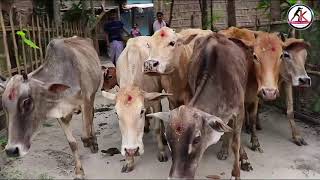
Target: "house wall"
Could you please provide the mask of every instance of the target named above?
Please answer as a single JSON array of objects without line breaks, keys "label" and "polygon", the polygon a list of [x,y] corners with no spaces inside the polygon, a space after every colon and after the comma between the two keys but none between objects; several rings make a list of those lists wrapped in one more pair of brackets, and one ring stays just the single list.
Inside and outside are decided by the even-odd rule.
[{"label": "house wall", "polygon": [[[202,28],[201,17],[201,13],[200,9],[199,0],[175,0],[173,10],[173,18],[171,23],[171,27],[179,30],[183,28],[188,28],[192,27],[192,15],[193,17],[193,24],[195,28]],[[254,26],[256,19],[256,15],[259,19],[261,24],[265,24],[269,22],[269,20],[266,15],[263,14],[263,10],[258,10],[257,13],[255,9],[260,1],[258,0],[235,0],[237,26]],[[218,19],[215,23],[215,27],[218,29],[222,29],[227,27],[227,0],[212,0],[213,16],[218,17]],[[163,12],[166,21],[168,22],[169,18],[170,10],[170,1],[160,0],[155,0],[154,3],[155,13],[159,11]],[[207,0],[208,4],[208,15],[210,20],[210,6],[211,1]]]}]

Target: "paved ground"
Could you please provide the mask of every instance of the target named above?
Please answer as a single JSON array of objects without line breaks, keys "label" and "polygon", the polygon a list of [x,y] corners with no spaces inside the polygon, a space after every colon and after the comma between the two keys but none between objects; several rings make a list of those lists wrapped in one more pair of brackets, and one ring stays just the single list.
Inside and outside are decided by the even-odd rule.
[{"label": "paved ground", "polygon": [[[275,109],[268,109],[260,114],[262,124],[264,129],[258,133],[262,145],[265,153],[252,152],[249,148],[246,148],[251,162],[254,169],[252,172],[242,172],[242,178],[320,178],[320,127],[308,125],[299,121],[298,126],[302,129],[305,139],[309,144],[308,146],[298,147],[290,141],[291,134],[285,116]],[[39,178],[43,179],[54,178],[72,178],[74,173],[73,160],[70,149],[62,130],[59,126],[56,120],[49,120],[44,123],[39,134],[35,137],[29,153],[25,157],[18,159],[7,159],[2,152],[0,160],[1,176],[7,178]],[[109,178],[113,179],[122,178],[152,178],[163,179],[167,178],[171,162],[159,163],[156,158],[156,154],[157,150],[154,135],[150,133],[144,136],[145,150],[145,154],[136,161],[136,167],[134,171],[128,174],[124,174],[120,172],[124,158],[120,155],[108,156],[103,153],[91,154],[89,150],[84,148],[80,140],[81,130],[81,115],[76,115],[72,123],[73,131],[75,136],[79,143],[81,158],[87,179],[100,178]],[[102,96],[98,93],[95,107],[106,111],[95,113],[95,125],[98,135],[98,141],[100,150],[105,150],[112,147],[120,148],[121,139],[116,116],[114,110]],[[222,178],[230,178],[232,163],[232,154],[227,161],[221,161],[216,158],[216,154],[221,144],[219,141],[219,144],[211,146],[206,152],[201,162],[197,172],[197,178],[204,178],[208,175],[218,175]],[[249,146],[249,136],[243,132],[242,140],[247,147]]]}]

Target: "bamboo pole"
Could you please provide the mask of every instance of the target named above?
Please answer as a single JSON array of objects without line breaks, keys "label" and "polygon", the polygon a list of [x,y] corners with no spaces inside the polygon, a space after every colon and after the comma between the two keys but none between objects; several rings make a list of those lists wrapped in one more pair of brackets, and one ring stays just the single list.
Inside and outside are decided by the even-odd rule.
[{"label": "bamboo pole", "polygon": [[14,24],[13,22],[12,7],[9,12],[9,18],[11,30],[13,44],[14,50],[14,55],[18,71],[19,74],[21,72],[19,59],[18,52],[17,44],[15,36]]},{"label": "bamboo pole", "polygon": [[[24,70],[27,74],[28,73],[27,62],[26,57],[25,46],[23,40],[21,41],[22,47],[22,52],[24,64]],[[22,30],[21,15],[20,13],[19,15],[19,24],[20,30]]]},{"label": "bamboo pole", "polygon": [[42,47],[41,36],[41,32],[39,24],[39,16],[36,16],[37,26],[38,38],[38,42],[40,50],[40,59],[41,65],[43,62],[43,56]]},{"label": "bamboo pole", "polygon": [[57,23],[55,23],[56,33],[56,37],[59,37],[59,28]]},{"label": "bamboo pole", "polygon": [[70,23],[66,22],[66,30],[65,28],[66,32],[66,36],[69,37],[70,36],[69,33],[69,24]]},{"label": "bamboo pole", "polygon": [[[35,42],[36,37],[35,33],[34,20],[34,15],[32,15],[32,32],[33,38],[32,38]],[[36,64],[36,68],[40,67],[39,66],[38,63],[38,59],[37,50],[34,48],[33,47],[34,51],[35,58]]]},{"label": "bamboo pole", "polygon": [[48,32],[47,30],[48,36],[48,41],[50,42],[51,41],[50,32],[50,25],[49,18],[48,14],[46,14],[47,24]]},{"label": "bamboo pole", "polygon": [[47,32],[45,21],[45,16],[43,16],[42,21],[42,26],[43,24],[42,28],[43,26],[43,30],[44,44],[44,48],[47,44],[47,36],[46,38],[47,35],[46,30]]},{"label": "bamboo pole", "polygon": [[[34,71],[34,65],[33,67],[34,63],[33,52],[31,48],[28,48],[28,51],[30,55],[31,60],[30,58],[31,66],[31,70]],[[31,39],[30,31],[28,30],[27,33],[28,40],[29,39]],[[28,27],[28,29],[30,29],[32,28]]]},{"label": "bamboo pole", "polygon": [[2,9],[2,3],[0,3],[0,20],[2,29],[3,39],[5,54],[6,58],[7,70],[9,74],[9,78],[10,77],[12,76],[11,69],[11,65],[9,53],[7,42],[6,30],[5,27],[3,18]]},{"label": "bamboo pole", "polygon": [[320,76],[320,72],[318,71],[307,70],[307,73],[310,74]]}]

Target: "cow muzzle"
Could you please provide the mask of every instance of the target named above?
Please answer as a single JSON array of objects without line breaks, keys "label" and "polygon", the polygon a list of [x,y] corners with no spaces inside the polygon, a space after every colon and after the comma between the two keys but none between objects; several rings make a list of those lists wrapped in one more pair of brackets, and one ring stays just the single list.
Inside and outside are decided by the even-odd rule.
[{"label": "cow muzzle", "polygon": [[129,157],[136,156],[140,156],[139,149],[139,147],[132,149],[128,149],[126,148],[124,149],[126,154],[126,156],[131,156]]},{"label": "cow muzzle", "polygon": [[298,86],[301,87],[310,87],[311,85],[311,78],[307,76],[303,77],[299,77],[298,80]]},{"label": "cow muzzle", "polygon": [[160,73],[158,72],[159,64],[160,64],[159,61],[153,60],[148,60],[144,62],[144,73],[151,73],[149,74],[156,73]]},{"label": "cow muzzle", "polygon": [[264,100],[268,101],[275,100],[277,97],[279,93],[280,92],[276,89],[272,88],[262,88],[259,93],[259,96]]},{"label": "cow muzzle", "polygon": [[24,148],[22,145],[18,144],[19,145],[9,146],[7,145],[5,149],[5,151],[7,155],[7,156],[12,157],[20,157],[25,155],[26,153],[27,155],[28,150],[25,150],[30,148]]}]

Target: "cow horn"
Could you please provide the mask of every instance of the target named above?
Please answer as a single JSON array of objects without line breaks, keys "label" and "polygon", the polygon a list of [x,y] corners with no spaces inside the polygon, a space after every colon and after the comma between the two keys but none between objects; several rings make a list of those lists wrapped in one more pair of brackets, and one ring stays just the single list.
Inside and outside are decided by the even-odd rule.
[{"label": "cow horn", "polygon": [[24,72],[26,71],[22,70],[21,73],[25,82],[26,81],[28,80],[28,75]]}]

